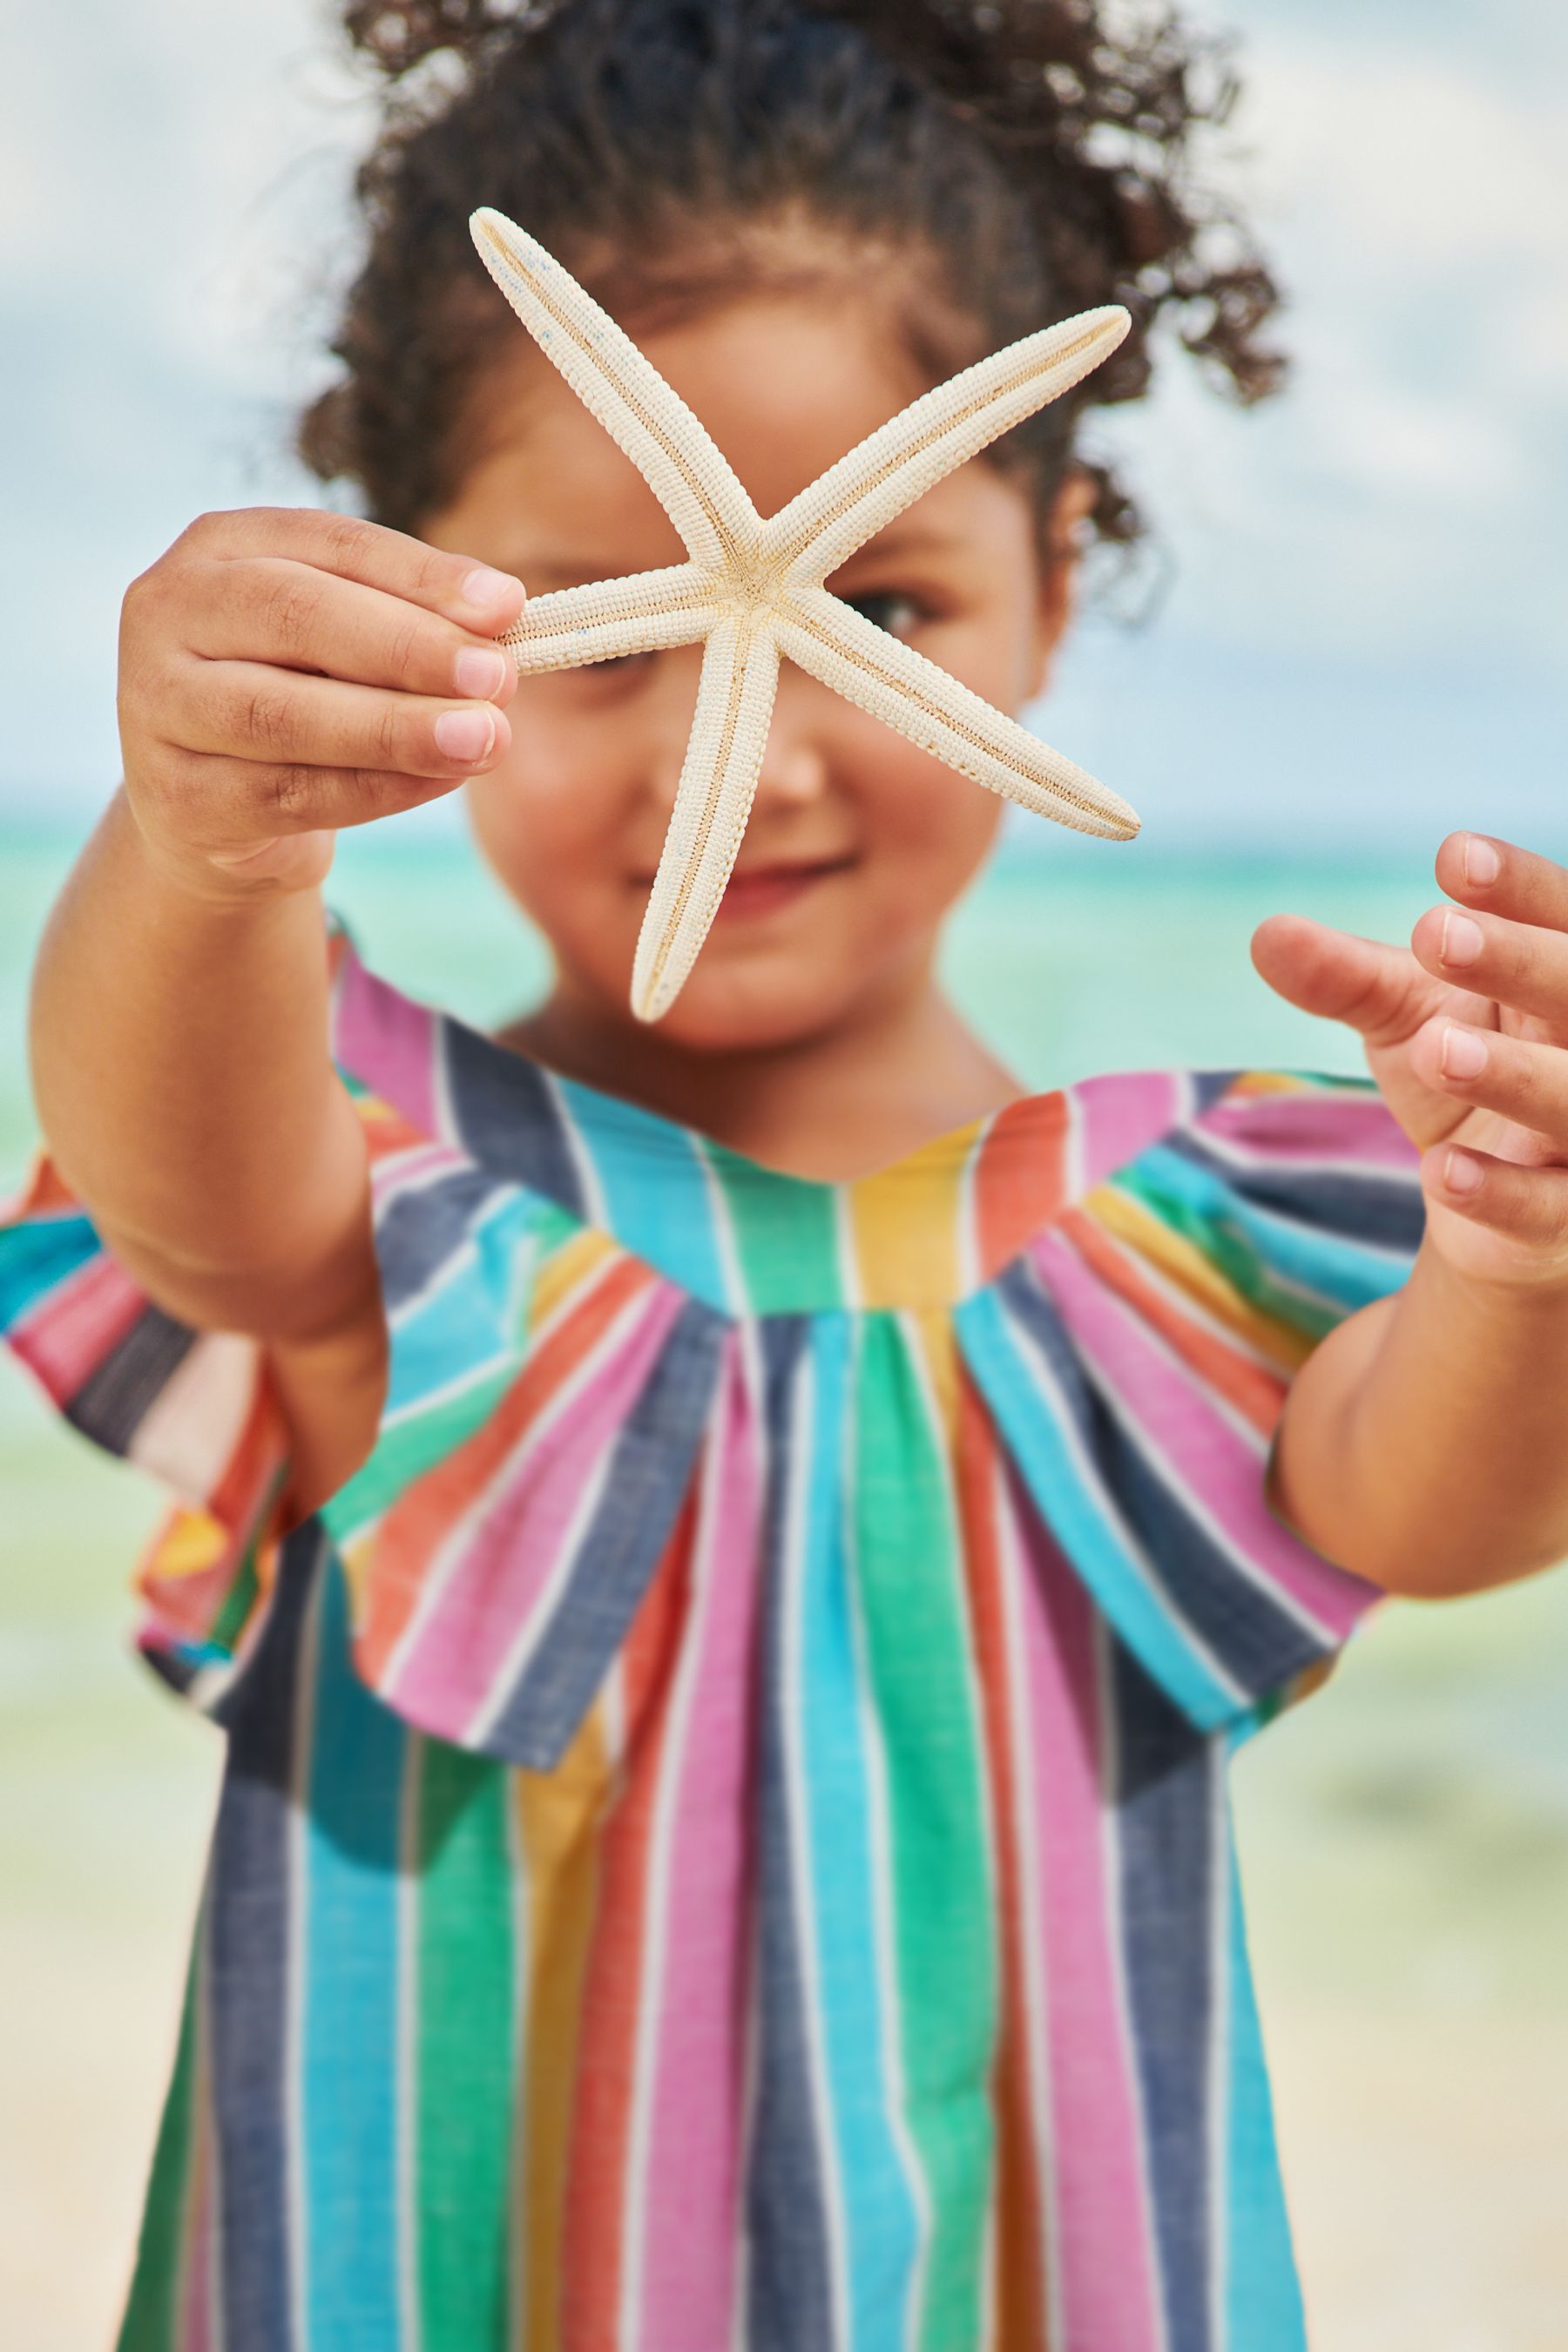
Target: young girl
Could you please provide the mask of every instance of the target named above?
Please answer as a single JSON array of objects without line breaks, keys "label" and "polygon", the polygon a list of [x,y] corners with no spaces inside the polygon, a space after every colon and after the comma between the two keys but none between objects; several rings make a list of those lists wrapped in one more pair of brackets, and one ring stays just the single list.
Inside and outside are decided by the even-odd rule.
[{"label": "young girl", "polygon": [[[1114,485],[1072,454],[1081,407],[1142,392],[1157,315],[1247,394],[1268,387],[1266,274],[1245,256],[1215,262],[1183,162],[1199,56],[1174,26],[1132,34],[1079,7],[789,0],[566,0],[499,19],[484,0],[353,0],[348,24],[398,90],[362,183],[371,247],[337,345],[347,373],[306,420],[311,462],[359,484],[372,520],[273,510],[205,517],[130,592],[121,649],[125,782],[57,910],[37,978],[35,1072],[52,1157],[0,1250],[10,1339],[80,1429],[166,1475],[184,1501],[142,1571],[153,1662],[226,1726],[230,1748],[185,2014],[122,2342],[136,2352],[918,2349],[921,2352],[1283,2352],[1303,2341],[1224,1804],[1229,1751],[1327,1661],[1378,1589],[1447,1594],[1523,1576],[1568,1550],[1568,873],[1523,848],[1454,835],[1409,951],[1276,916],[1256,936],[1258,968],[1291,1001],[1363,1034],[1373,1078],[1228,1070],[1101,1076],[1031,1098],[954,1014],[933,978],[940,924],[992,845],[1000,805],[795,671],[785,671],[754,816],[713,935],[662,1024],[632,1021],[626,982],[693,704],[695,648],[517,683],[496,644],[531,591],[663,565],[679,551],[653,496],[513,322],[471,253],[470,209],[511,213],[595,289],[704,421],[765,514],[929,384],[1039,323],[1114,299],[1136,331],[1083,391],[951,477],[835,576],[836,592],[1008,710],[1039,692],[1067,619],[1078,539],[1132,528]],[[322,924],[332,836],[467,782],[481,848],[554,953],[548,997],[495,1039],[409,1002]]]}]

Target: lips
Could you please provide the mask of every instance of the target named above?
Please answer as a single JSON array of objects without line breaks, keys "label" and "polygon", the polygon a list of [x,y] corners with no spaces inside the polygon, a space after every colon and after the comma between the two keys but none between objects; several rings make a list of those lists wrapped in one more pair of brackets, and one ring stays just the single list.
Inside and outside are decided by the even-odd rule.
[{"label": "lips", "polygon": [[846,869],[850,861],[846,857],[816,861],[791,861],[734,871],[730,877],[718,913],[718,920],[761,917],[797,901],[816,884]]}]

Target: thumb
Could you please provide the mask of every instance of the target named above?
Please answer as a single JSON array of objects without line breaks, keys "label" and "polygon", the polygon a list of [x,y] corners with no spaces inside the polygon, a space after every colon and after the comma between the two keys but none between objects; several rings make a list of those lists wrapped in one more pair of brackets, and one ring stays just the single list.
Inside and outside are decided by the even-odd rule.
[{"label": "thumb", "polygon": [[1374,1046],[1399,1044],[1411,1035],[1433,1009],[1443,991],[1407,949],[1340,930],[1306,917],[1282,913],[1267,918],[1253,933],[1250,947],[1253,964],[1265,982],[1289,1003],[1312,1014],[1346,1023]]}]

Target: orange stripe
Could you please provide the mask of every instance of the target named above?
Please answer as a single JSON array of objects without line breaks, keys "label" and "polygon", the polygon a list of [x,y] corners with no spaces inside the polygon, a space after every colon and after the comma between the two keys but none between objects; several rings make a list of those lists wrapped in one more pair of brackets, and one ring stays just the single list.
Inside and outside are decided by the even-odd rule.
[{"label": "orange stripe", "polygon": [[365,1619],[355,1646],[361,1673],[374,1685],[417,1604],[430,1560],[450,1534],[453,1525],[629,1302],[651,1286],[656,1276],[636,1260],[625,1258],[608,1274],[540,1347],[485,1423],[449,1455],[415,1481],[386,1514],[366,1548],[363,1591]]},{"label": "orange stripe", "polygon": [[654,2030],[658,2021],[647,2015],[643,1958],[651,1843],[675,1650],[671,1637],[684,1618],[697,1515],[695,1493],[686,1502],[631,1635],[626,1654],[628,1740],[623,1795],[605,1833],[602,1890],[584,2003],[584,2063],[578,2075],[563,2229],[565,2277],[563,2340],[574,2352],[616,2352],[625,2258],[629,2137],[639,2035]]},{"label": "orange stripe", "polygon": [[991,1124],[973,1176],[973,1217],[980,1283],[989,1283],[1059,1212],[1064,1201],[1068,1107],[1064,1090],[1007,1105]]},{"label": "orange stripe", "polygon": [[994,2095],[997,2107],[997,2223],[995,2243],[995,2341],[1014,2352],[1043,2352],[1047,2341],[1047,2249],[1042,2237],[1043,2179],[1030,2110],[1023,1939],[1026,1932],[1019,1875],[1016,1796],[1011,1759],[1013,1742],[994,1503],[1000,1457],[993,1428],[967,1375],[961,1375],[954,1470],[982,1700],[983,1732],[994,1814],[1002,1979]]}]

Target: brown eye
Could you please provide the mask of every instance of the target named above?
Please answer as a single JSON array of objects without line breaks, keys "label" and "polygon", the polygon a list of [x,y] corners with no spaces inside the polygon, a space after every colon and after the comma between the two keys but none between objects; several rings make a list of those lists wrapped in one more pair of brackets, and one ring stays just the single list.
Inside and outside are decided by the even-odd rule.
[{"label": "brown eye", "polygon": [[844,599],[851,607],[875,625],[896,637],[909,637],[930,615],[928,610],[919,600],[901,592],[868,592]]}]

